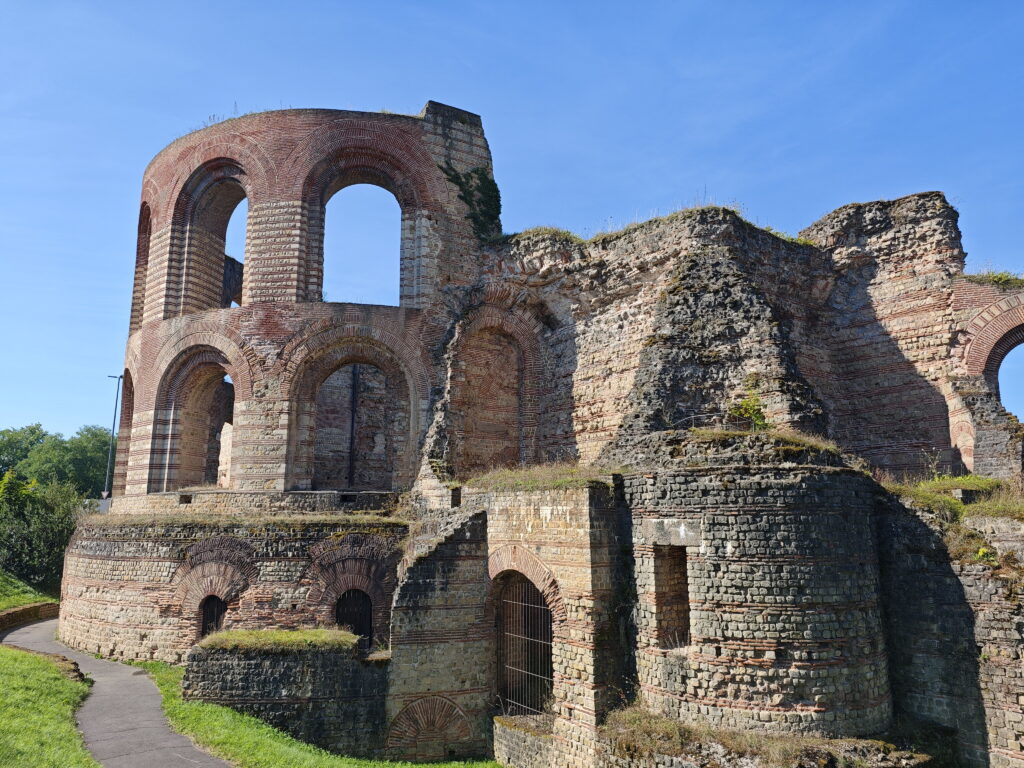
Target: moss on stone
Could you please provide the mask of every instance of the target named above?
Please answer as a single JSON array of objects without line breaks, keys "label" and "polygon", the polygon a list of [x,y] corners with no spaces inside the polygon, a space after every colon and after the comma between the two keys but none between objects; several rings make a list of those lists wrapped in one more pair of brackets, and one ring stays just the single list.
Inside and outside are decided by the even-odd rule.
[{"label": "moss on stone", "polygon": [[468,208],[467,217],[477,238],[483,242],[488,242],[501,238],[500,226],[501,202],[500,192],[489,170],[484,167],[477,167],[462,173],[449,163],[438,166],[449,181],[459,189],[458,197]]},{"label": "moss on stone", "polygon": [[563,463],[557,464],[544,464],[518,468],[499,468],[471,478],[465,484],[474,489],[488,491],[534,491],[572,489],[584,488],[596,483],[607,484],[609,476],[627,471],[623,468],[615,468]]},{"label": "moss on stone", "polygon": [[337,629],[318,628],[318,629],[284,630],[229,630],[213,633],[200,641],[199,646],[204,649],[213,650],[247,651],[271,653],[287,653],[306,650],[340,651],[353,649],[358,641],[358,637],[350,632]]}]

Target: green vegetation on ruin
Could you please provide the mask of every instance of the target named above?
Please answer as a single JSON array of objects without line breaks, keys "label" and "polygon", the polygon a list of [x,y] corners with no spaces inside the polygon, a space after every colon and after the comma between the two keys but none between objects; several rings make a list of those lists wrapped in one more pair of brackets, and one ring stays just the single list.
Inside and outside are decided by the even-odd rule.
[{"label": "green vegetation on ruin", "polygon": [[[238,768],[417,768],[413,763],[362,759],[336,755],[297,740],[254,717],[243,714],[224,706],[203,702],[184,702],[181,695],[181,681],[185,670],[160,662],[140,662],[137,664],[149,672],[160,690],[164,711],[174,729],[190,738],[205,750],[230,762]],[[433,764],[433,768],[500,768],[493,761],[455,761]]]},{"label": "green vegetation on ruin", "polygon": [[[1024,583],[1024,568],[1012,552],[1001,554],[982,534],[965,523],[965,519],[982,516],[1001,517],[1024,521],[1024,490],[1019,484],[970,475],[960,476],[937,475],[931,479],[908,483],[884,482],[884,486],[888,491],[915,506],[931,512],[939,523],[943,540],[951,559],[961,563],[989,565],[1015,589]],[[973,491],[982,497],[966,504],[951,494],[957,490]]]},{"label": "green vegetation on ruin", "polygon": [[31,766],[35,768],[100,768],[99,764],[90,756],[75,725],[75,712],[88,694],[90,684],[64,673],[70,672],[70,665],[61,666],[55,659],[6,646],[0,646],[0,678],[4,683],[0,690],[0,766]]},{"label": "green vegetation on ruin", "polygon": [[988,285],[992,285],[1003,290],[1020,290],[1024,289],[1024,274],[1017,274],[1006,271],[998,271],[989,270],[978,273],[963,275],[967,280],[977,284]]},{"label": "green vegetation on ruin", "polygon": [[823,437],[806,433],[794,429],[772,428],[770,426],[766,429],[758,430],[739,430],[695,427],[688,430],[690,439],[700,442],[725,444],[734,440],[757,436],[779,442],[782,446],[797,449],[801,451],[812,450],[839,456],[842,452],[839,446]]},{"label": "green vegetation on ruin", "polygon": [[[909,741],[902,730],[895,730],[889,736],[900,745],[878,740],[854,739],[832,740],[791,735],[770,735],[763,732],[714,729],[708,726],[686,725],[677,720],[656,714],[637,704],[611,713],[600,730],[601,735],[611,743],[616,753],[622,756],[651,757],[658,754],[682,757],[699,756],[702,752],[719,744],[730,756],[728,763],[744,758],[755,760],[764,768],[789,768],[796,765],[830,765],[839,768],[856,768],[871,764],[870,755],[892,755],[886,761],[894,764],[913,765],[927,761],[926,755],[915,754],[905,745]],[[935,766],[948,764],[941,758],[928,764]],[[932,752],[936,756],[945,750],[943,745]]]},{"label": "green vegetation on ruin", "polygon": [[471,225],[474,233],[480,242],[490,242],[502,239],[500,228],[501,200],[499,188],[487,168],[477,167],[465,172],[460,172],[450,163],[438,166],[448,180],[459,189],[458,197],[468,208],[467,218]]},{"label": "green vegetation on ruin", "polygon": [[488,491],[536,491],[574,489],[585,488],[596,483],[608,484],[609,475],[622,473],[630,470],[620,467],[616,468],[581,465],[573,463],[552,463],[524,467],[495,469],[467,480],[465,485],[474,489]]},{"label": "green vegetation on ruin", "polygon": [[0,568],[0,611],[36,603],[55,603],[56,599],[26,584]]},{"label": "green vegetation on ruin", "polygon": [[269,653],[288,653],[296,651],[309,650],[339,651],[352,649],[358,642],[357,636],[345,630],[325,628],[282,630],[277,629],[255,630],[227,630],[213,633],[204,638],[199,644],[203,649],[241,651],[255,651]]},{"label": "green vegetation on ruin", "polygon": [[516,240],[527,239],[533,237],[550,237],[569,241],[577,245],[581,245],[587,243],[585,239],[573,232],[565,229],[549,226],[536,226],[507,236],[507,240]]}]

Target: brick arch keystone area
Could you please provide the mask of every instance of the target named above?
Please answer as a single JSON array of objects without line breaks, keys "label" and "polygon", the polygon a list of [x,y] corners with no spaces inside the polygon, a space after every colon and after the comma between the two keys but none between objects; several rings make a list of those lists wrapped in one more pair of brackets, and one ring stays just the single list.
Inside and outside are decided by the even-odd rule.
[{"label": "brick arch keystone area", "polygon": [[1024,293],[1005,297],[983,309],[967,325],[967,330],[970,336],[965,355],[965,366],[968,374],[984,376],[991,385],[995,384],[999,367],[1008,352],[1017,346],[1024,343]]},{"label": "brick arch keystone area", "polygon": [[[501,574],[511,571],[517,572],[528,578],[540,592],[551,612],[556,630],[567,621],[567,612],[558,583],[551,571],[538,556],[519,544],[508,544],[494,551],[488,558],[488,572],[493,584]],[[496,591],[492,588],[491,593],[488,598],[492,609]]]}]

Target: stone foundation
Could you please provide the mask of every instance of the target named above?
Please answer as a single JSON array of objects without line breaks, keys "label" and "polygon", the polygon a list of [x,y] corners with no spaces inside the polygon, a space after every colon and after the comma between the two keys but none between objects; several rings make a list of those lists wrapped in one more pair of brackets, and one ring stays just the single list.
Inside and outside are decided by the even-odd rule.
[{"label": "stone foundation", "polygon": [[381,746],[380,741],[386,727],[385,708],[388,656],[366,657],[357,652],[310,650],[283,652],[207,649],[196,646],[188,655],[182,690],[185,700],[200,700],[224,705],[259,718],[299,739],[335,752],[363,756],[378,754]]}]

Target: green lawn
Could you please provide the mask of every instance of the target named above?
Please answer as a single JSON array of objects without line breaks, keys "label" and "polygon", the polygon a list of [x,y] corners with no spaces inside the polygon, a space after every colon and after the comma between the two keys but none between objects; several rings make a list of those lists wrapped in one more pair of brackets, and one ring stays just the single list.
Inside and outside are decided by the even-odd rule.
[{"label": "green lawn", "polygon": [[40,592],[4,571],[0,569],[0,611],[28,604],[42,602],[57,602],[54,598]]},{"label": "green lawn", "polygon": [[5,646],[0,646],[0,756],[1,766],[31,766],[35,768],[100,768],[87,751],[75,726],[74,713],[89,691],[89,684],[65,678],[55,662],[48,658]]},{"label": "green lawn", "polygon": [[[141,662],[140,666],[144,667],[154,679],[162,694],[164,710],[174,728],[189,737],[209,752],[227,760],[239,768],[417,768],[413,763],[370,760],[338,756],[299,741],[257,719],[220,705],[198,702],[184,702],[179,691],[184,669],[159,662]],[[434,763],[435,768],[499,768],[498,764],[490,761]]]}]

